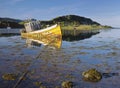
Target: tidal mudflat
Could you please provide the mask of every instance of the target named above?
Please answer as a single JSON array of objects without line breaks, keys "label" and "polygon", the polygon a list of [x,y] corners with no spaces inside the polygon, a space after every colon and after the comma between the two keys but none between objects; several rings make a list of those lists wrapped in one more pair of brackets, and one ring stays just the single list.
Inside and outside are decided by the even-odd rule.
[{"label": "tidal mudflat", "polygon": [[[119,82],[120,76],[120,37],[119,32],[120,34],[120,29],[111,29],[109,30],[103,30],[98,34],[92,36],[83,40],[67,41],[63,40],[61,48],[59,49],[50,48],[43,45],[35,46],[34,45],[28,46],[26,43],[25,39],[21,39],[21,37],[19,36],[4,37],[0,37],[0,88],[13,88],[18,82],[25,72],[28,71],[27,73],[22,79],[17,88],[62,88],[62,83],[66,81],[70,81],[72,84],[73,88],[119,88],[120,80]],[[96,82],[91,82],[83,80],[83,78],[82,73],[87,70],[92,69],[90,68],[94,68],[96,69],[102,74],[102,78],[100,81]]]}]

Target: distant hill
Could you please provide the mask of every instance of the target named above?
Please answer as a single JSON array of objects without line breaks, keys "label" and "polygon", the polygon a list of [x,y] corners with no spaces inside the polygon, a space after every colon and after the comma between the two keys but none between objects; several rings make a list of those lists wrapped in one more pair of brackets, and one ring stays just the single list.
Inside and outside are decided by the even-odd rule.
[{"label": "distant hill", "polygon": [[[51,20],[47,20],[47,21],[40,20],[42,28],[45,28],[47,24],[48,25],[52,25],[57,23],[61,23],[59,24],[63,27],[70,26],[76,27],[82,25],[88,25],[97,26],[101,26],[101,24],[92,20],[89,18],[84,17],[75,15],[67,15],[65,16],[60,16],[55,18]],[[23,24],[28,21],[26,20],[22,20],[10,18],[0,18],[0,28],[7,28],[5,27],[9,26],[13,28],[22,28],[25,26]],[[35,20],[34,18],[33,20]]]},{"label": "distant hill", "polygon": [[0,18],[0,21],[4,21],[13,22],[21,22],[22,20],[10,18]]},{"label": "distant hill", "polygon": [[87,18],[75,15],[68,15],[59,17],[53,19],[53,21],[58,22],[69,22],[67,23],[71,22],[69,23],[73,22],[77,22],[79,24],[91,25],[96,24],[96,25],[100,25],[100,24],[94,21],[93,21],[89,18]]},{"label": "distant hill", "polygon": [[57,17],[51,20],[47,21],[41,21],[41,24],[44,25],[48,25],[58,23],[58,22],[62,24],[61,25],[65,26],[66,25],[100,25],[100,23],[94,21],[89,18],[87,18],[75,15],[65,15],[67,16],[63,16]]},{"label": "distant hill", "polygon": [[23,28],[24,26],[18,23],[22,22],[22,20],[10,18],[0,18],[0,28],[7,28],[5,27],[10,26],[12,28]]}]

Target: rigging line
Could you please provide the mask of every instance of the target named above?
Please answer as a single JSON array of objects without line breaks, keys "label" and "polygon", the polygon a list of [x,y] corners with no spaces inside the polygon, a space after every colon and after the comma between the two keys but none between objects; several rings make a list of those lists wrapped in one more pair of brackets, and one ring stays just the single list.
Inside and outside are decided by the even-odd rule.
[{"label": "rigging line", "polygon": [[[29,73],[31,69],[30,69],[32,65],[36,62],[36,59],[38,59],[41,53],[40,53],[33,59],[32,64],[31,62],[27,70],[26,69],[26,73],[25,71],[21,77],[20,77],[16,83],[13,88],[17,88],[18,86],[22,81],[25,76]],[[53,42],[54,41],[54,37],[52,41],[52,42],[51,41],[48,45]]]},{"label": "rigging line", "polygon": [[32,64],[31,62],[27,70],[23,73],[21,77],[19,77],[18,81],[16,83],[13,88],[17,88],[18,86],[22,81],[25,76],[30,72],[30,68],[36,61],[36,59],[38,59],[41,53],[40,53],[33,59]]}]

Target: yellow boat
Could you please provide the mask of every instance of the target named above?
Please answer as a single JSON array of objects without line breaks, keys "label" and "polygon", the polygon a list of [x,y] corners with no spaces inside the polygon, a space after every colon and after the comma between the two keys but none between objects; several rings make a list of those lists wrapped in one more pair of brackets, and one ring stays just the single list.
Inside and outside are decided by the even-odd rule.
[{"label": "yellow boat", "polygon": [[46,27],[48,28],[33,31],[28,32],[24,33],[26,32],[21,32],[21,37],[23,38],[30,39],[37,42],[41,43],[45,45],[53,46],[57,48],[60,48],[61,47],[62,39],[62,35],[60,25],[54,24],[56,25],[54,25],[50,27]]}]

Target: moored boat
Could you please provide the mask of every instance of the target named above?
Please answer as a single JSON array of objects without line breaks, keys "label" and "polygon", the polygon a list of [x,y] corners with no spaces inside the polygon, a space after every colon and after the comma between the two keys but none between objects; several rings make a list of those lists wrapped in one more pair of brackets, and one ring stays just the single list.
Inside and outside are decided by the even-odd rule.
[{"label": "moored boat", "polygon": [[[55,24],[55,25],[48,27],[44,29],[42,29],[34,30],[30,27],[30,25],[26,24],[28,25],[24,25],[28,27],[24,27],[28,29],[24,29],[27,31],[26,32],[24,31],[21,32],[21,37],[24,38],[31,39],[38,42],[39,41],[44,44],[47,45],[53,45],[58,48],[60,48],[61,44],[62,35],[60,25]],[[28,30],[30,31],[28,32],[27,33]],[[34,29],[36,29],[35,27]],[[31,28],[31,31],[30,29]]]}]

